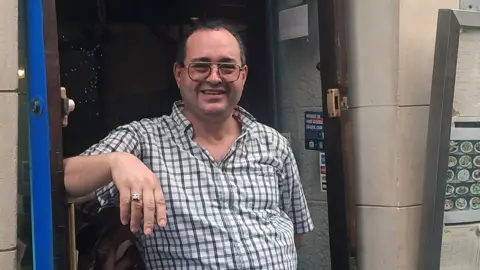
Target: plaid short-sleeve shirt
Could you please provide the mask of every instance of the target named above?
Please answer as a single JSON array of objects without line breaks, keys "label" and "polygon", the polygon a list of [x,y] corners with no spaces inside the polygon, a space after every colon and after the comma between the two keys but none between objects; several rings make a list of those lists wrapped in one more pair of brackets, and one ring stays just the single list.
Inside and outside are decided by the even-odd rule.
[{"label": "plaid short-sleeve shirt", "polygon": [[[218,164],[208,152],[192,140],[193,130],[191,125],[181,112],[183,106],[180,101],[173,105],[173,113],[169,116],[138,121],[118,128],[97,144],[85,151],[82,155],[96,155],[111,152],[130,152],[140,159],[159,177],[164,193],[168,214],[166,228],[155,227],[151,236],[146,236],[140,231],[138,235],[138,246],[143,252],[144,259],[149,269],[297,269],[297,258],[293,235],[306,233],[314,229],[300,180],[296,162],[287,140],[275,130],[258,122],[242,108],[238,107],[233,115],[242,123],[242,133],[232,146],[230,152]],[[119,205],[119,192],[112,183],[96,191],[99,207]]]}]

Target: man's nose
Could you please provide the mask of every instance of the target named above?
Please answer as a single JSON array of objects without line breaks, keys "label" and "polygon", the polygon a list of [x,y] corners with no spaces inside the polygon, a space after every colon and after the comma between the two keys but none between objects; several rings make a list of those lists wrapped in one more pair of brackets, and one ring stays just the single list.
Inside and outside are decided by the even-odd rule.
[{"label": "man's nose", "polygon": [[218,84],[218,83],[222,82],[222,80],[219,75],[219,71],[218,67],[214,66],[212,66],[211,69],[211,71],[208,77],[207,78],[207,82],[214,84]]}]

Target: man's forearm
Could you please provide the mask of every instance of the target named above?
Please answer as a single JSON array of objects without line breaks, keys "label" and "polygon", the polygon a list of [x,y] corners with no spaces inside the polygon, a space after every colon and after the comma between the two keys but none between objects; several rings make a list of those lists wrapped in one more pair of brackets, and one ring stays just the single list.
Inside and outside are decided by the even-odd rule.
[{"label": "man's forearm", "polygon": [[110,165],[111,154],[103,154],[105,155],[91,156],[80,156],[69,158],[64,160],[64,167],[65,175],[64,182],[67,193],[72,197],[76,198],[88,195],[95,191],[97,189],[111,182],[112,181]]}]

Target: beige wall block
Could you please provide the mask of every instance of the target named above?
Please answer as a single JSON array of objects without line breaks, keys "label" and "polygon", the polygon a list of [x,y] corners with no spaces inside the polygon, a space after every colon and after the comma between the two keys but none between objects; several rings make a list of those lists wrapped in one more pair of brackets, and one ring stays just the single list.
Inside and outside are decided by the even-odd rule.
[{"label": "beige wall block", "polygon": [[432,78],[434,49],[435,43],[438,9],[444,8],[449,9],[458,9],[459,5],[459,0],[400,0],[399,49],[399,62],[398,73],[399,75],[398,88],[399,105],[424,105],[430,103],[431,82]]},{"label": "beige wall block", "polygon": [[13,90],[18,88],[17,70],[18,66],[18,0],[2,0],[0,3],[0,91],[5,90]]},{"label": "beige wall block", "polygon": [[[16,246],[17,220],[17,166],[18,120],[18,95],[15,93],[0,93],[0,250],[11,249]],[[0,269],[8,269],[2,268],[0,264]]]},{"label": "beige wall block", "polygon": [[357,189],[356,187],[357,204],[364,205],[368,205],[397,206],[396,192],[397,186],[397,181],[395,172],[396,138],[397,106],[381,106],[379,107],[366,107],[356,108],[351,111],[354,136],[354,172]]},{"label": "beige wall block", "polygon": [[412,270],[417,269],[421,214],[421,206],[403,208],[391,207],[377,207],[361,206],[357,208],[358,268],[360,270]]},{"label": "beige wall block", "polygon": [[418,205],[422,204],[426,141],[428,122],[428,106],[403,107],[391,106],[383,106],[379,107],[364,107],[352,109],[352,121],[356,136],[354,136],[355,158],[354,173],[357,187],[356,192],[358,205],[396,206],[396,207]]},{"label": "beige wall block", "polygon": [[16,254],[16,250],[10,250],[8,251],[0,251],[0,269],[10,270],[17,269]]},{"label": "beige wall block", "polygon": [[360,1],[350,1],[349,4],[347,20],[348,20],[349,58],[349,77],[351,86],[350,101],[352,107],[383,105],[393,105],[397,104],[396,92],[398,85],[398,28],[399,0],[362,0]]},{"label": "beige wall block", "polygon": [[398,184],[397,194],[398,206],[409,206],[422,204],[423,196],[423,184],[425,168],[426,147],[428,126],[429,106],[415,106],[413,107],[399,107],[398,113],[398,119],[396,141],[397,148],[396,163],[396,177]]}]

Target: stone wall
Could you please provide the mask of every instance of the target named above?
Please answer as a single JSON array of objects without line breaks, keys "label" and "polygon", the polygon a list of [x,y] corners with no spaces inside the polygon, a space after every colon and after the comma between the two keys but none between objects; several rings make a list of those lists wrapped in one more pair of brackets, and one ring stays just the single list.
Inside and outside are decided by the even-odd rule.
[{"label": "stone wall", "polygon": [[17,76],[18,62],[18,9],[17,0],[4,0],[0,2],[0,143],[0,234],[0,269],[16,269],[17,221],[17,159],[18,137],[18,80]]}]

